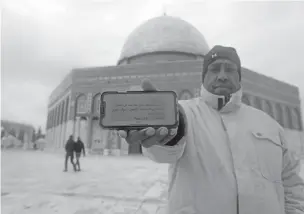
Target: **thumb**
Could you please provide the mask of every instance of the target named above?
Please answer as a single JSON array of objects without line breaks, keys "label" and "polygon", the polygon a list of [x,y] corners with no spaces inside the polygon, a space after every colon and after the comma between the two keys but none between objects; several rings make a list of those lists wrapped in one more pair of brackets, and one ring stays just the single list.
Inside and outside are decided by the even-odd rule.
[{"label": "thumb", "polygon": [[156,87],[153,85],[149,79],[146,79],[142,81],[141,88],[142,86],[143,91],[154,92],[152,91],[157,91]]}]

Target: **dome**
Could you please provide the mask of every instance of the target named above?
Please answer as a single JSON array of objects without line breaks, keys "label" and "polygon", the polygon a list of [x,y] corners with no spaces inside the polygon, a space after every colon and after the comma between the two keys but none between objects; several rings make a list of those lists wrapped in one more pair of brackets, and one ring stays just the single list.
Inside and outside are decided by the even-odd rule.
[{"label": "dome", "polygon": [[193,26],[187,22],[179,18],[168,16],[161,16],[149,20],[145,22],[134,30],[128,37],[122,49],[121,54],[119,58],[118,63],[119,64],[125,59],[132,58],[136,56],[157,52],[169,52],[182,53],[200,56],[204,56],[209,50],[209,48],[203,35]]}]

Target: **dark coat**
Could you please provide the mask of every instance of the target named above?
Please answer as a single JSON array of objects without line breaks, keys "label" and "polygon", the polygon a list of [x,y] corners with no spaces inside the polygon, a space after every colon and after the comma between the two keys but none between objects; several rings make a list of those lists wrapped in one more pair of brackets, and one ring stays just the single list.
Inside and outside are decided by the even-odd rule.
[{"label": "dark coat", "polygon": [[78,140],[74,145],[74,151],[77,153],[81,153],[82,151],[84,155],[85,153],[85,148],[83,142],[80,140]]},{"label": "dark coat", "polygon": [[74,144],[75,144],[74,140],[70,139],[69,139],[66,144],[65,147],[66,152],[69,153],[73,153],[74,149]]}]

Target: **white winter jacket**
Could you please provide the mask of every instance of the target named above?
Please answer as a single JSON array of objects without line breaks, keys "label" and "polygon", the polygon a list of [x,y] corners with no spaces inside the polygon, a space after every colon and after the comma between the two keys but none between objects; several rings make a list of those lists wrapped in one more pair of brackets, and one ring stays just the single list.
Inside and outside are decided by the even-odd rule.
[{"label": "white winter jacket", "polygon": [[169,181],[168,214],[304,214],[304,184],[299,175],[300,163],[290,152],[287,148],[283,128],[273,119],[265,113],[261,111],[241,103],[242,90],[233,95],[229,103],[219,111],[216,109],[218,97],[203,89],[202,97],[180,102],[184,114],[186,118],[186,133],[176,146],[153,146],[149,148],[143,148],[143,153],[155,162],[164,163],[169,163]]}]

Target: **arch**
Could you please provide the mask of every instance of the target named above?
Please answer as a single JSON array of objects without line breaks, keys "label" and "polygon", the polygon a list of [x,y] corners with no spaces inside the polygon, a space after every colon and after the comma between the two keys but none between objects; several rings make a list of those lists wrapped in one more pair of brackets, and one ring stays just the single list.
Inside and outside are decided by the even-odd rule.
[{"label": "arch", "polygon": [[292,114],[295,119],[296,123],[296,125],[298,128],[298,130],[302,131],[302,121],[300,112],[298,108],[293,108],[292,110]]},{"label": "arch", "polygon": [[48,110],[47,120],[46,127],[47,131],[50,127],[50,116],[51,112],[49,111]]},{"label": "arch", "polygon": [[52,128],[52,110],[49,111],[48,124],[48,129]]},{"label": "arch", "polygon": [[64,99],[61,103],[60,108],[60,124],[64,123],[63,122],[64,114],[64,110],[65,102]]},{"label": "arch", "polygon": [[68,119],[68,115],[69,111],[68,112],[69,108],[69,103],[70,97],[67,97],[66,100],[65,105],[66,103],[65,108],[64,121],[65,123]]},{"label": "arch", "polygon": [[96,93],[98,94],[94,95],[92,104],[92,108],[91,109],[93,114],[99,114],[100,112],[100,107],[101,93]]},{"label": "arch", "polygon": [[179,96],[179,100],[187,100],[193,98],[193,94],[188,90],[183,90],[180,94]]},{"label": "arch", "polygon": [[76,99],[76,107],[75,109],[76,115],[79,114],[87,113],[86,108],[86,96],[84,94],[80,94]]},{"label": "arch", "polygon": [[50,128],[53,128],[53,123],[54,125],[53,121],[54,115],[54,111],[52,108],[50,116]]},{"label": "arch", "polygon": [[251,104],[250,105],[249,95],[245,93],[244,93],[242,97],[242,102],[245,104],[250,106]]},{"label": "arch", "polygon": [[52,128],[55,127],[56,111],[56,109],[55,107],[52,111]]},{"label": "arch", "polygon": [[83,116],[81,116],[80,119],[80,121],[84,120],[82,121],[87,121],[87,117]]},{"label": "arch", "polygon": [[292,129],[296,128],[294,126],[292,115],[291,108],[288,106],[286,106],[286,111],[287,119],[287,123],[288,127],[286,128]]},{"label": "arch", "polygon": [[57,113],[57,107],[54,107],[54,113],[53,117],[54,115],[53,122],[53,127],[56,127],[56,123]]},{"label": "arch", "polygon": [[65,108],[66,104],[66,100],[63,100],[62,103],[63,103],[61,111],[62,111],[61,118],[61,123],[62,125],[65,121],[64,122],[65,116],[65,110],[66,106]]},{"label": "arch", "polygon": [[60,105],[57,105],[56,108],[56,121],[55,126],[56,128],[59,124],[59,120],[60,114],[59,110],[60,112]]},{"label": "arch", "polygon": [[99,117],[97,116],[93,116],[92,121],[97,120],[99,120]]},{"label": "arch", "polygon": [[287,118],[288,126],[290,129],[301,130],[302,128],[301,119],[300,114],[297,108],[294,108],[290,106],[287,106],[286,108]]},{"label": "arch", "polygon": [[57,124],[60,125],[61,119],[61,115],[62,111],[61,113],[62,105],[62,103],[59,103],[58,106],[58,120]]},{"label": "arch", "polygon": [[275,118],[277,121],[281,126],[285,127],[284,122],[283,113],[282,106],[278,103],[275,104],[275,109],[276,115],[275,113]]},{"label": "arch", "polygon": [[261,98],[260,98],[256,96],[255,98],[254,96],[254,100],[253,107],[258,108],[256,109],[262,110],[262,107]]},{"label": "arch", "polygon": [[272,106],[270,102],[271,101],[266,100],[262,101],[264,102],[263,108],[264,112],[265,112],[272,117],[274,117]]}]

